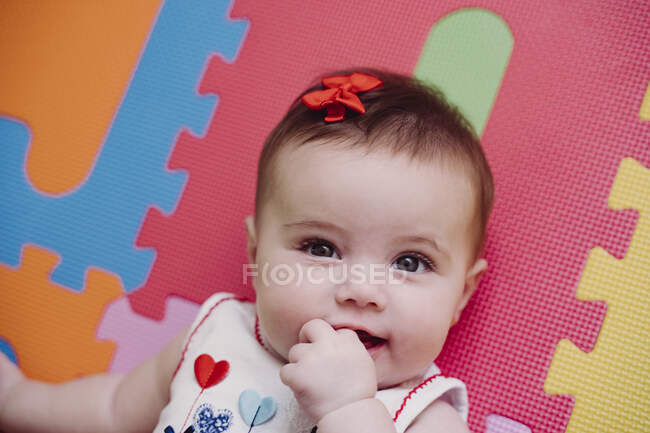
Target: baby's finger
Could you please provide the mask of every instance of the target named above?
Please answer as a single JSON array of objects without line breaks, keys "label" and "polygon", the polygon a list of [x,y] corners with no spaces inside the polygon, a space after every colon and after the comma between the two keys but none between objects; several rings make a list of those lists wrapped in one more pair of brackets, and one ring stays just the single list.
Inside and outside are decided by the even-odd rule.
[{"label": "baby's finger", "polygon": [[356,338],[358,334],[354,331],[350,329],[346,328],[342,328],[335,331],[340,335],[344,335],[353,336]]},{"label": "baby's finger", "polygon": [[301,329],[299,333],[299,343],[309,343],[317,341],[317,340],[326,338],[336,333],[330,324],[321,319],[312,319],[304,324]]},{"label": "baby's finger", "polygon": [[294,363],[299,362],[310,349],[310,343],[299,343],[292,346],[288,354],[288,358],[289,362]]},{"label": "baby's finger", "polygon": [[297,364],[288,363],[281,367],[279,374],[280,374],[280,378],[283,383],[292,389],[296,381],[298,368]]}]

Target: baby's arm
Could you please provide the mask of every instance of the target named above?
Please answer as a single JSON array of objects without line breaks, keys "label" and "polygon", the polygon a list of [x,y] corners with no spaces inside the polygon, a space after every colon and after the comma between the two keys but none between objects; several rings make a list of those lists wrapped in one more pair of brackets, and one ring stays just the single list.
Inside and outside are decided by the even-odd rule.
[{"label": "baby's arm", "polygon": [[168,401],[170,382],[181,355],[183,342],[187,333],[187,328],[156,355],[141,364],[126,375],[102,374],[86,377],[56,385],[26,379],[8,359],[0,354],[0,431],[7,433],[36,432],[64,432],[68,433],[81,432],[149,432],[153,430],[162,409]]},{"label": "baby's arm", "polygon": [[[395,428],[391,420],[385,416],[386,408],[376,399],[367,399],[350,404],[330,413],[323,418],[318,425],[318,432],[355,432],[362,431],[385,432],[394,432]],[[442,399],[439,399],[426,408],[413,422],[406,430],[406,433],[470,433],[469,429],[454,407]]]},{"label": "baby's arm", "polygon": [[453,406],[443,399],[439,399],[434,402],[418,415],[410,426],[406,429],[406,433],[434,433],[438,432],[443,433],[470,433],[469,429],[456,410]]}]

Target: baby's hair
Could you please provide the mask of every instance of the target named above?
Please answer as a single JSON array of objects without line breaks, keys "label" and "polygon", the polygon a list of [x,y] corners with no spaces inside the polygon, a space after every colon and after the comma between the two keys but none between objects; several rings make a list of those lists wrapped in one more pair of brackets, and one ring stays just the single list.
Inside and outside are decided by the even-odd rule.
[{"label": "baby's hair", "polygon": [[[369,151],[382,149],[390,151],[393,155],[404,154],[414,160],[427,162],[440,161],[457,162],[469,173],[476,195],[478,227],[476,233],[475,255],[479,254],[483,247],[485,232],[494,197],[494,186],[491,172],[474,129],[457,108],[449,104],[440,91],[412,77],[383,70],[368,68],[353,68],[323,74],[316,84],[306,89],[298,96],[282,119],[265,140],[258,164],[255,212],[257,218],[270,191],[274,188],[273,161],[278,152],[288,144],[296,147],[316,141],[352,147],[363,146]],[[327,76],[347,75],[353,72],[360,72],[378,77],[383,83],[383,87],[357,94],[367,111],[362,115],[347,108],[344,120],[330,123],[324,121],[324,110],[312,110],[301,102],[302,95],[323,88],[319,80]]]}]

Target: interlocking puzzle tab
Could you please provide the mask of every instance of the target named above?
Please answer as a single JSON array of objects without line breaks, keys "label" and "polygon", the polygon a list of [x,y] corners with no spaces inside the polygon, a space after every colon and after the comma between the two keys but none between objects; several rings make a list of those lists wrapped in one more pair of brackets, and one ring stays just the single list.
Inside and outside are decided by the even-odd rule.
[{"label": "interlocking puzzle tab", "polygon": [[621,163],[610,194],[609,205],[614,209],[634,208],[638,210],[639,217],[633,237],[625,257],[621,261],[612,257],[599,246],[590,252],[584,272],[578,286],[577,295],[581,300],[606,300],[607,312],[596,345],[591,353],[583,353],[567,340],[560,340],[545,383],[545,391],[552,394],[569,393],[575,395],[575,404],[566,432],[650,432],[650,371],[648,342],[650,338],[650,228],[650,170],[631,158],[625,158]]},{"label": "interlocking puzzle tab", "polygon": [[185,173],[168,171],[166,163],[180,130],[187,128],[202,134],[215,110],[216,95],[198,95],[197,89],[207,58],[215,52],[227,59],[234,58],[246,28],[245,22],[234,22],[226,19],[230,1],[202,1],[188,7],[184,2],[176,0],[164,3],[124,98],[90,177],[80,188],[62,197],[46,196],[34,190],[25,177],[24,162],[30,139],[27,125],[11,118],[0,118],[0,147],[4,150],[0,162],[0,183],[7,191],[0,200],[0,212],[4,221],[0,228],[0,261],[11,266],[17,266],[22,245],[30,242],[61,253],[61,262],[52,275],[53,281],[77,291],[82,289],[84,271],[90,266],[97,266],[122,277],[125,291],[130,292],[144,283],[154,260],[154,250],[135,248],[134,243],[148,207],[154,206],[169,214],[174,210],[188,177]]},{"label": "interlocking puzzle tab", "polygon": [[167,297],[166,308],[166,315],[162,321],[156,321],[134,313],[130,307],[128,300],[125,296],[108,305],[97,329],[97,338],[114,341],[118,344],[110,368],[110,372],[122,372],[126,373],[151,356],[159,351],[192,322],[198,313],[200,305],[175,297]]},{"label": "interlocking puzzle tab", "polygon": [[[483,133],[508,64],[514,43],[514,38],[510,28],[501,16],[489,10],[480,8],[464,8],[453,11],[437,22],[431,29],[415,70],[415,76],[443,91],[449,101],[457,106],[473,126],[480,137]],[[444,63],[439,59],[447,59]]]},{"label": "interlocking puzzle tab", "polygon": [[107,370],[115,349],[115,343],[108,341],[96,341],[95,332],[106,304],[124,294],[117,277],[92,268],[86,274],[85,289],[83,293],[76,293],[49,281],[48,276],[59,259],[55,254],[32,246],[27,246],[23,249],[22,264],[17,270],[0,265],[0,280],[4,289],[0,306],[0,337],[8,341],[15,351],[19,365],[24,374],[33,379],[48,381],[62,381],[72,379],[80,375],[99,373]]}]

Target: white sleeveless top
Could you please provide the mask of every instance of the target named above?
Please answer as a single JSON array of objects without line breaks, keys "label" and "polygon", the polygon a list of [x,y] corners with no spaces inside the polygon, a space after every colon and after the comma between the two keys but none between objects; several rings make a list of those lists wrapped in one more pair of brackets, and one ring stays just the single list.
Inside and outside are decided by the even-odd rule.
[{"label": "white sleeveless top", "polygon": [[[154,433],[243,433],[309,433],[315,430],[315,422],[300,408],[291,390],[280,381],[279,370],[285,362],[266,345],[259,331],[254,303],[236,297],[229,293],[217,293],[209,298],[202,306],[187,338],[183,354],[170,387],[170,401],[161,413]],[[376,396],[386,407],[393,418],[398,433],[403,433],[418,414],[434,401],[444,395],[445,400],[454,406],[466,422],[468,411],[468,401],[465,385],[458,379],[444,377],[433,363],[424,375],[405,382],[395,387],[378,391]]]}]

